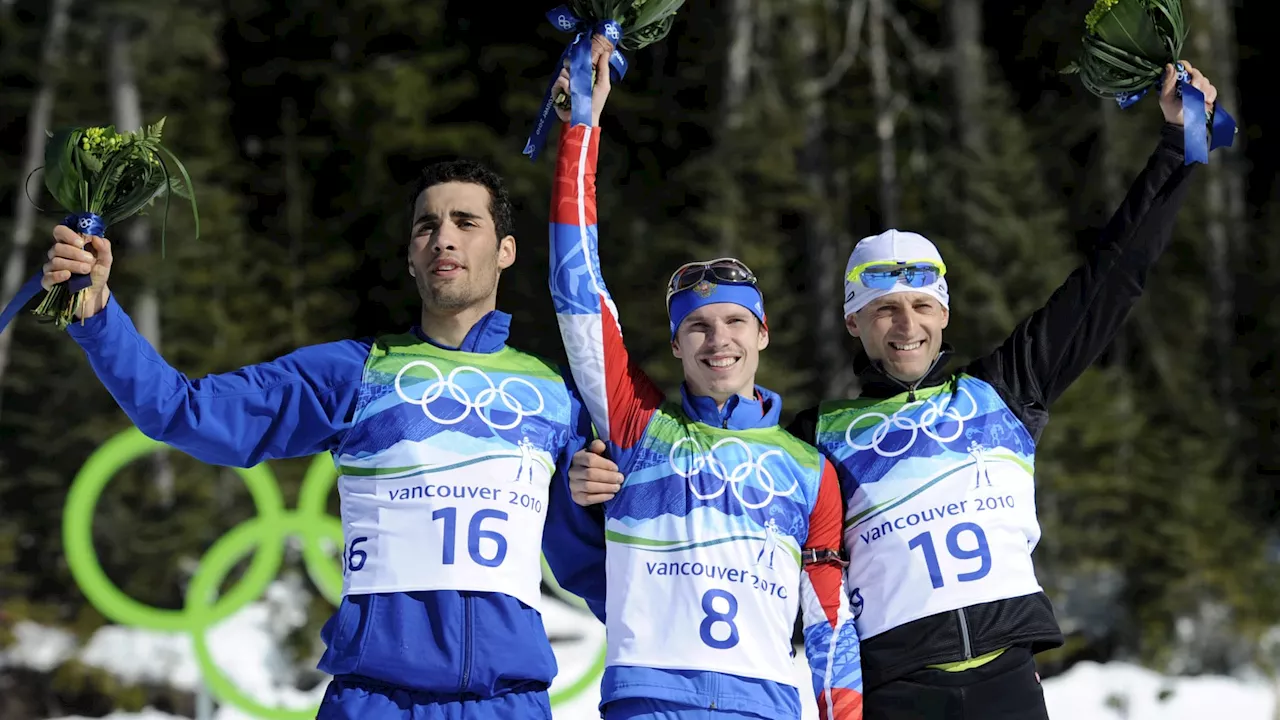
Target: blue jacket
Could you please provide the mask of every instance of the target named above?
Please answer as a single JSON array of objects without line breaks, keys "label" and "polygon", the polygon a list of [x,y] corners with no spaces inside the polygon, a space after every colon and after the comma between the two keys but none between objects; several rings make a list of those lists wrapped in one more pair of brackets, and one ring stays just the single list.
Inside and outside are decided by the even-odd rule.
[{"label": "blue jacket", "polygon": [[[103,310],[83,323],[70,324],[67,331],[78,342],[100,380],[141,432],[209,464],[247,468],[270,459],[308,456],[338,449],[352,422],[373,340],[346,340],[305,347],[271,361],[193,380],[171,367],[137,331],[128,316],[113,298]],[[318,669],[335,676],[354,675],[427,693],[492,697],[513,691],[547,689],[558,669],[540,614],[512,597],[500,593],[442,591],[383,593],[345,597],[321,633],[327,647]],[[443,349],[474,353],[495,353],[505,347],[511,316],[494,310],[473,327],[460,347]],[[557,452],[556,475],[562,474],[590,431],[589,420],[565,372],[577,425],[574,438]],[[431,343],[417,327],[414,333]]]}]

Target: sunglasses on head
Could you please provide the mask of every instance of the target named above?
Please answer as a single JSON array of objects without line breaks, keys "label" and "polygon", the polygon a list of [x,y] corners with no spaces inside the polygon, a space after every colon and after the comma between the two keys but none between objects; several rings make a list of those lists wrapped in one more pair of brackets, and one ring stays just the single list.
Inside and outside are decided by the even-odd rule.
[{"label": "sunglasses on head", "polygon": [[947,272],[944,264],[930,260],[899,262],[884,262],[880,261],[865,263],[854,268],[846,275],[846,279],[852,282],[858,282],[867,288],[881,290],[888,289],[899,283],[915,288],[922,288],[936,283]]},{"label": "sunglasses on head", "polygon": [[676,270],[669,280],[666,297],[668,307],[674,294],[694,287],[704,281],[719,283],[757,285],[757,278],[743,262],[733,258],[720,258],[713,260],[687,263]]}]

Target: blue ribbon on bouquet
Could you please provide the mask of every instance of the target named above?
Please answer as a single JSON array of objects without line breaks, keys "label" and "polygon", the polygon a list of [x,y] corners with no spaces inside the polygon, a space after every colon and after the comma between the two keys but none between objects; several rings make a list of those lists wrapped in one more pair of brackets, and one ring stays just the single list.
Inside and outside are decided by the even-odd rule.
[{"label": "blue ribbon on bouquet", "polygon": [[564,32],[575,32],[574,37],[561,54],[547,88],[537,120],[522,153],[535,160],[544,146],[554,112],[554,86],[567,58],[569,62],[570,79],[571,125],[591,124],[592,91],[591,38],[596,33],[602,34],[616,46],[609,61],[612,81],[619,81],[624,77],[628,66],[626,59],[617,48],[622,36],[621,26],[613,20],[601,20],[593,27],[562,5],[545,14],[553,26]]},{"label": "blue ribbon on bouquet", "polygon": [[[25,305],[42,290],[43,268],[24,283],[0,313],[0,331],[4,330]],[[80,213],[66,216],[61,224],[70,228],[81,234],[103,237],[106,227],[101,217],[92,213]],[[92,282],[90,275],[73,274],[66,282],[68,291],[73,294],[91,286]]]},{"label": "blue ribbon on bouquet", "polygon": [[[1176,66],[1177,73],[1176,94],[1181,97],[1184,126],[1184,164],[1201,163],[1207,164],[1209,152],[1220,147],[1232,146],[1237,129],[1236,120],[1220,105],[1215,105],[1211,123],[1207,116],[1205,97],[1201,91],[1190,83],[1190,76],[1180,62]],[[1152,90],[1158,90],[1162,83],[1162,79],[1139,91],[1117,95],[1116,100],[1122,109],[1130,107]]]}]

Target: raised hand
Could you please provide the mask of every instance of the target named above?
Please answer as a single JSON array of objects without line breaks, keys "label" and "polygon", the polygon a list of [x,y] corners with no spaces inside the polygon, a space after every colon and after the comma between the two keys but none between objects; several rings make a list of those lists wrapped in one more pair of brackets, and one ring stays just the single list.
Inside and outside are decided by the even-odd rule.
[{"label": "raised hand", "polygon": [[[1184,124],[1182,108],[1182,100],[1176,95],[1175,90],[1177,83],[1177,70],[1173,64],[1167,64],[1160,96],[1160,103],[1162,111],[1167,122],[1179,126]],[[1217,94],[1217,90],[1201,72],[1196,69],[1187,60],[1180,60],[1190,76],[1190,84],[1202,92],[1206,102],[1206,114],[1212,115]]]},{"label": "raised hand", "polygon": [[89,274],[92,286],[86,290],[76,314],[77,318],[83,319],[91,317],[105,306],[110,296],[107,284],[112,262],[111,243],[103,237],[81,235],[65,225],[57,225],[53,231],[54,242],[48,253],[49,260],[43,267],[42,288],[48,291],[58,284],[70,279],[73,274]]},{"label": "raised hand", "polygon": [[[611,82],[609,62],[613,51],[613,45],[600,34],[593,36],[592,47],[592,59],[595,70],[595,78],[592,94],[592,126],[598,126],[603,109],[611,89]],[[561,70],[554,86],[553,96],[563,93],[570,98],[570,70],[566,67]],[[571,118],[571,108],[555,105],[555,112],[562,122],[569,122]]]}]

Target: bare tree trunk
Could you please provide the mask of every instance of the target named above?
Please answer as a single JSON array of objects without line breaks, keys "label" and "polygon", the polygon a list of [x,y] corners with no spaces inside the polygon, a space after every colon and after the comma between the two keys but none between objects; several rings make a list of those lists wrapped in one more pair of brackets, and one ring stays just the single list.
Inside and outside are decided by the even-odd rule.
[{"label": "bare tree trunk", "polygon": [[959,143],[960,154],[953,166],[955,181],[950,197],[956,211],[950,214],[956,224],[954,229],[961,248],[975,253],[981,245],[981,239],[976,237],[973,228],[973,204],[970,191],[973,186],[975,161],[985,153],[987,146],[983,115],[983,104],[986,94],[986,79],[982,41],[982,12],[980,0],[948,0],[947,5],[950,38],[951,84],[954,94],[954,112],[952,118],[955,136]]},{"label": "bare tree trunk", "polygon": [[878,143],[878,160],[880,187],[879,200],[883,228],[894,228],[898,226],[900,214],[900,195],[897,172],[895,136],[896,132],[897,112],[889,74],[889,61],[886,40],[886,0],[869,0],[867,24],[870,57],[869,62],[872,79],[872,97],[876,112],[875,130]]},{"label": "bare tree trunk", "polygon": [[[1217,395],[1223,399],[1226,429],[1234,429],[1238,420],[1234,399],[1233,371],[1230,354],[1235,334],[1234,289],[1232,262],[1240,228],[1243,222],[1243,181],[1238,160],[1238,137],[1236,147],[1216,151],[1206,170],[1207,177],[1204,184],[1206,219],[1205,236],[1208,242],[1208,266],[1211,293],[1210,336],[1217,369],[1214,373]],[[1230,40],[1234,35],[1232,19],[1226,0],[1192,0],[1198,17],[1208,25],[1203,32],[1192,33],[1193,52],[1199,60],[1201,69],[1211,78],[1219,92],[1217,102],[1232,111],[1236,111],[1235,63]]]},{"label": "bare tree trunk", "polygon": [[303,313],[302,280],[302,260],[305,241],[303,237],[306,211],[306,194],[303,183],[299,144],[300,122],[295,101],[291,96],[283,99],[283,119],[282,126],[284,137],[286,228],[289,240],[289,289],[291,305],[291,320],[290,325],[293,345],[302,345],[305,341],[305,329]]},{"label": "bare tree trunk", "polygon": [[982,41],[982,9],[980,0],[948,0],[948,11],[952,49],[953,86],[956,100],[956,118],[959,141],[967,155],[981,155],[986,149],[985,129],[981,120],[986,88],[985,66]]},{"label": "bare tree trunk", "polygon": [[[28,117],[27,127],[26,150],[20,180],[32,182],[36,188],[42,184],[42,173],[36,169],[41,166],[54,101],[57,72],[61,60],[68,23],[70,0],[51,0],[49,23],[47,27],[41,60],[39,86]],[[36,213],[24,190],[15,193],[14,226],[11,248],[0,287],[0,296],[6,304],[18,292],[27,269],[25,253],[35,227]],[[14,327],[13,322],[0,335],[0,388],[8,365]]]},{"label": "bare tree trunk", "polygon": [[[822,369],[818,382],[822,399],[847,397],[855,389],[856,377],[842,347],[846,331],[841,321],[842,287],[840,280],[841,250],[853,248],[848,228],[836,221],[836,208],[842,207],[835,196],[832,165],[826,140],[827,127],[825,93],[808,92],[803,95],[805,139],[797,167],[812,201],[805,222],[809,282],[817,313],[814,332],[817,367]],[[797,24],[796,43],[805,60],[804,66],[812,78],[821,78],[827,71],[820,41],[825,4],[824,0],[813,0],[801,15]],[[844,43],[857,45],[858,37],[847,37]]]},{"label": "bare tree trunk", "polygon": [[[111,20],[108,39],[108,83],[113,110],[113,122],[119,131],[135,131],[142,127],[140,99],[131,54],[133,46],[127,19],[116,17]],[[139,331],[159,352],[161,348],[161,328],[157,294],[152,280],[146,279],[142,284],[133,315]],[[162,449],[152,455],[154,482],[162,507],[173,505],[174,475],[167,451]],[[146,216],[138,216],[131,219],[125,227],[125,243],[131,256],[140,259],[147,256],[151,249],[150,225]]]},{"label": "bare tree trunk", "polygon": [[743,106],[749,84],[754,32],[755,9],[753,0],[731,0],[728,6],[730,33],[726,60],[725,85],[718,140],[722,148],[720,189],[722,206],[719,251],[720,255],[732,255],[737,244],[738,222],[743,206],[742,189],[733,168],[732,155],[736,136],[744,121]]}]

